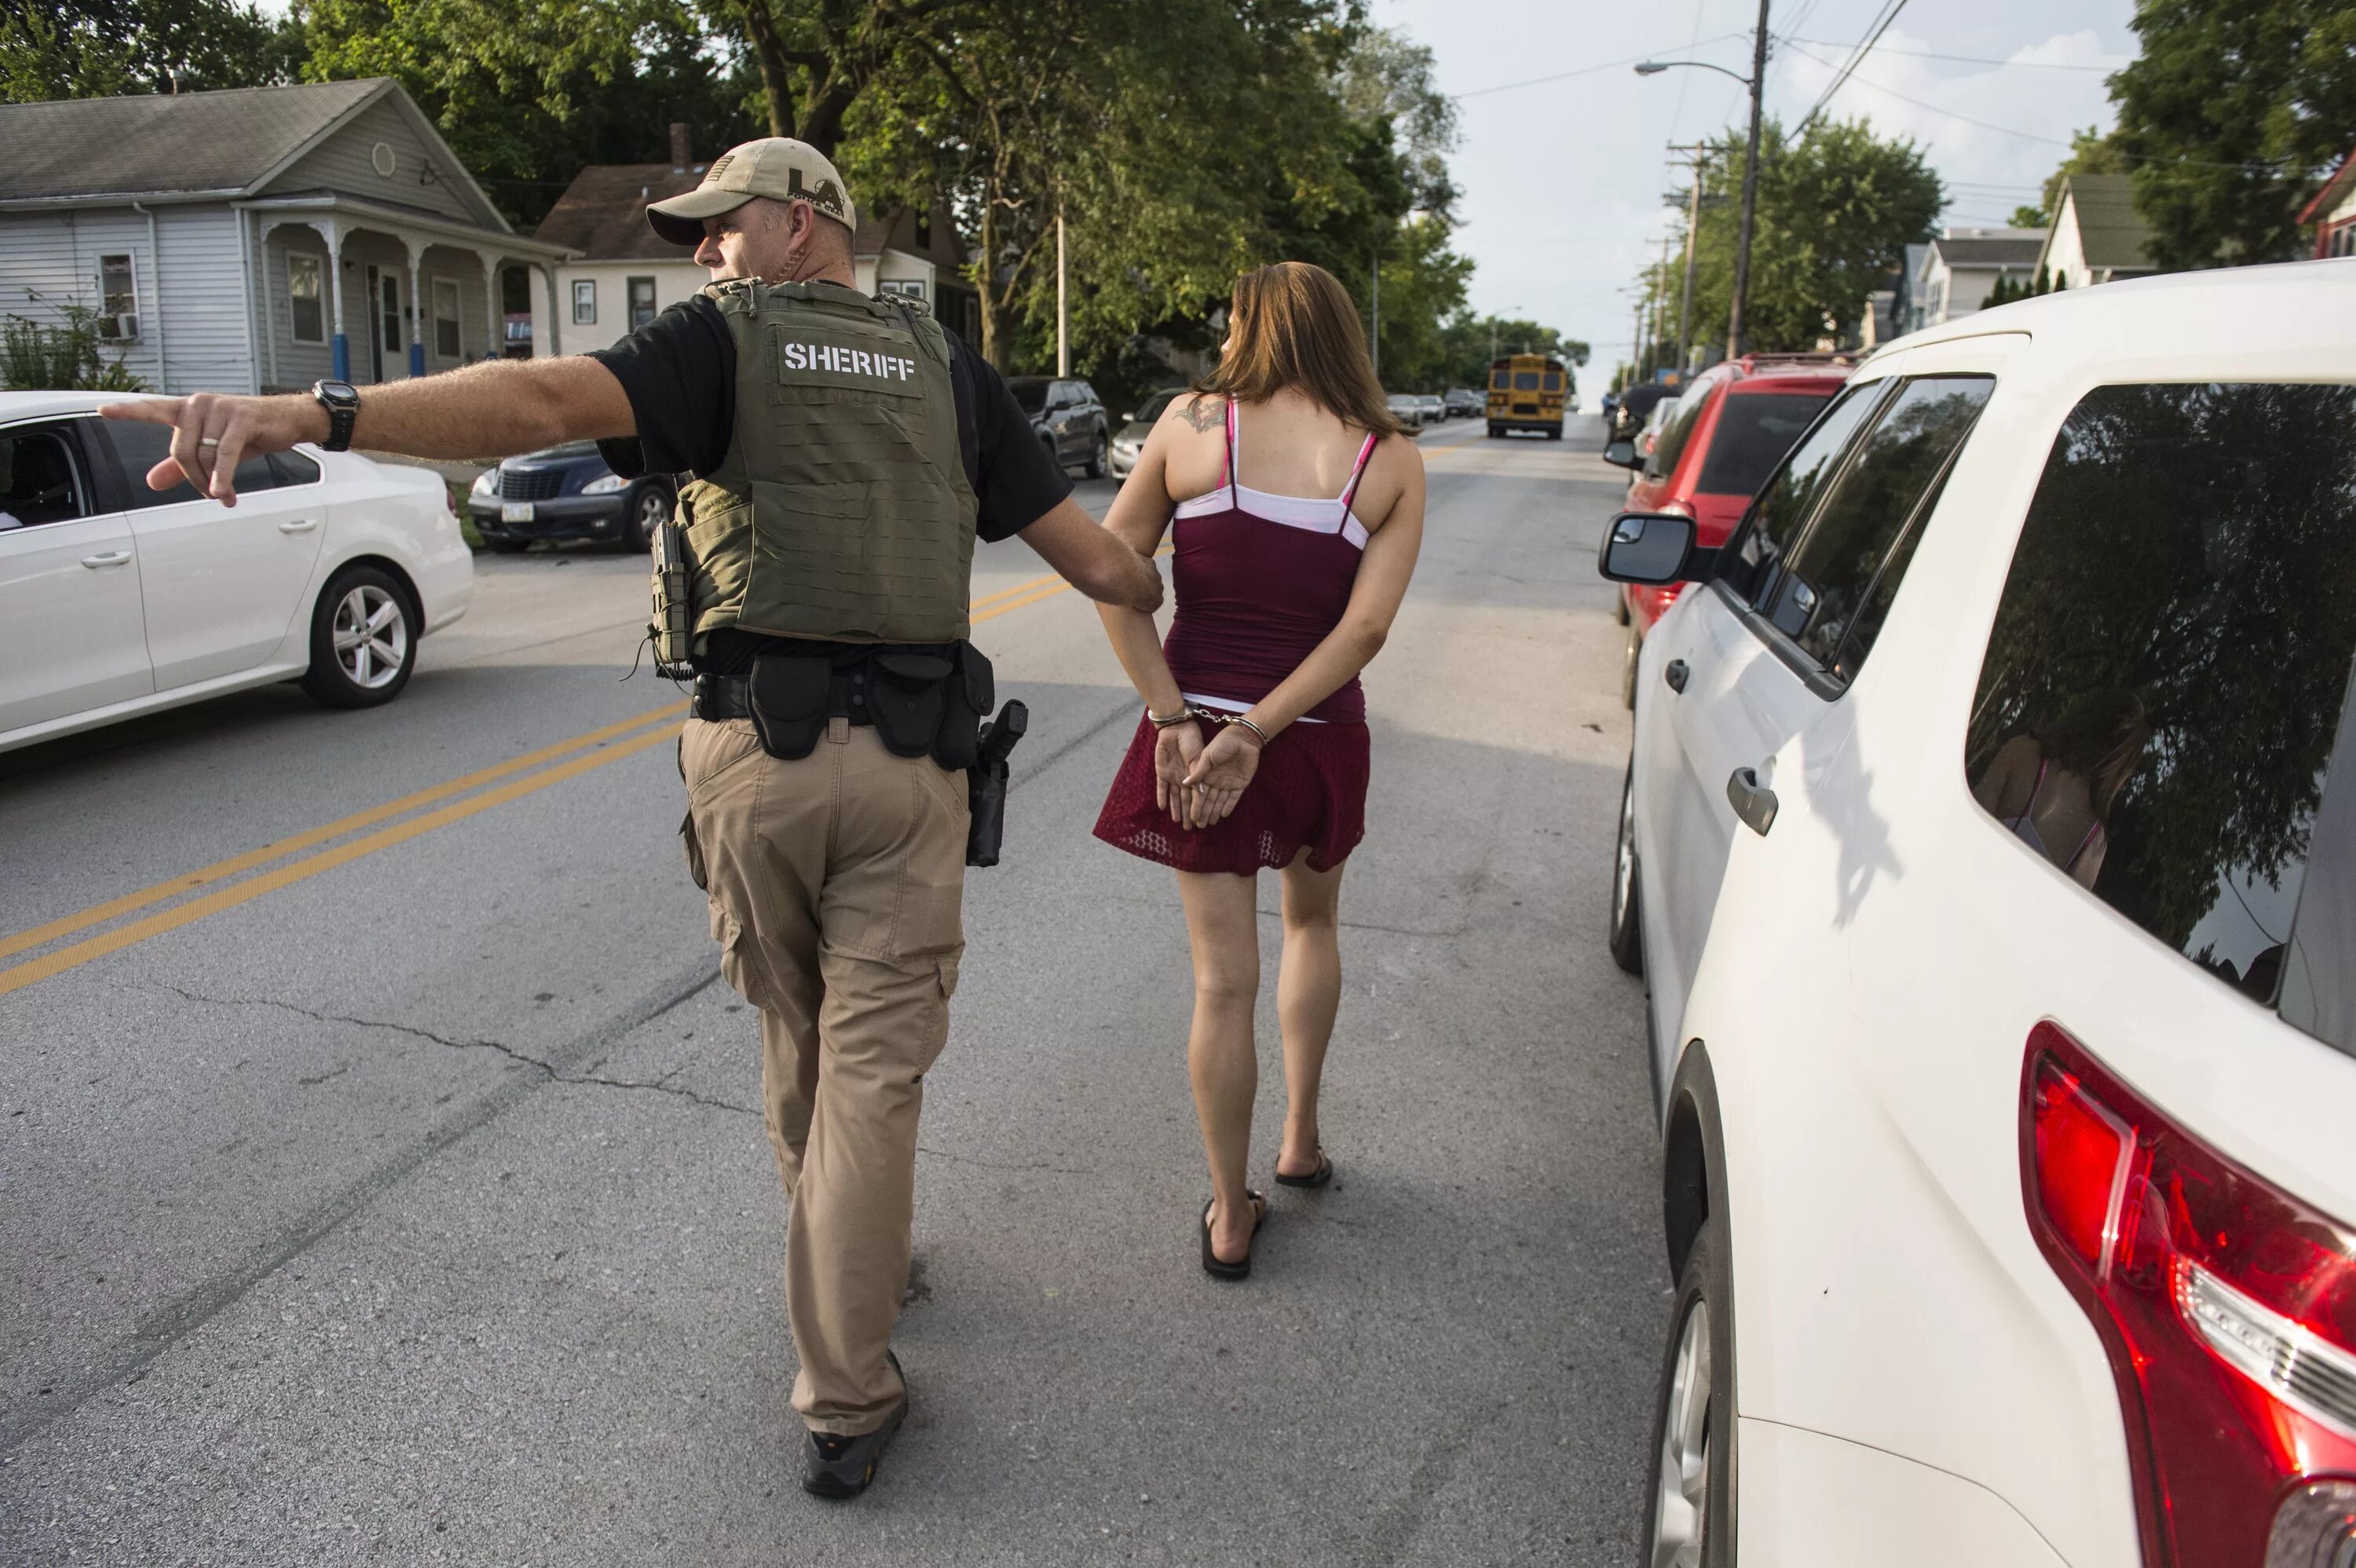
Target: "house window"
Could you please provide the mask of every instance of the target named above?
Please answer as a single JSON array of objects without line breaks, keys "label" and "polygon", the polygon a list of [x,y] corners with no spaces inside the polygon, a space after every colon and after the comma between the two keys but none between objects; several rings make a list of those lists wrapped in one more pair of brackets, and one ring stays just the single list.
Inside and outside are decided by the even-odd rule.
[{"label": "house window", "polygon": [[432,291],[435,350],[438,357],[448,359],[459,358],[463,352],[460,325],[460,290],[456,280],[436,279],[433,281]]},{"label": "house window", "polygon": [[926,285],[922,280],[906,279],[903,280],[884,280],[879,284],[879,292],[883,293],[899,293],[921,300],[926,297]]},{"label": "house window", "polygon": [[651,277],[632,277],[627,280],[628,325],[634,331],[652,323],[657,313],[656,299],[656,280]]},{"label": "house window", "polygon": [[596,320],[596,285],[594,280],[583,279],[573,282],[573,323],[578,325],[594,325]]},{"label": "house window", "polygon": [[287,271],[294,339],[296,343],[320,344],[326,341],[322,258],[314,254],[292,253],[287,256]]},{"label": "house window", "polygon": [[101,256],[100,284],[100,336],[109,339],[136,339],[139,331],[136,285],[131,255],[111,254]]}]

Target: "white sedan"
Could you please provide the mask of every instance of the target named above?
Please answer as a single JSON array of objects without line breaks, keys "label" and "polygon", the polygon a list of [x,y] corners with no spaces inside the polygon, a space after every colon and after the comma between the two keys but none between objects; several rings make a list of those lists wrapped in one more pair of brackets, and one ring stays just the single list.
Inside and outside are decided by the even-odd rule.
[{"label": "white sedan", "polygon": [[420,638],[463,615],[474,592],[472,560],[442,480],[433,473],[306,447],[240,464],[234,508],[181,488],[153,492],[144,475],[168,450],[168,428],[97,418],[95,409],[120,394],[0,392],[0,752],[261,683],[298,677],[318,701],[355,709],[391,700],[409,680]]},{"label": "white sedan", "polygon": [[1605,536],[1607,578],[1692,583],[1644,642],[1611,920],[1614,955],[1648,979],[1673,1298],[1655,1433],[1644,1560],[1656,1566],[2345,1568],[2356,1552],[2356,259],[2179,274],[2009,304],[1898,341],[1872,356],[1784,460],[1722,549],[1697,549],[1688,518],[1623,514]]}]

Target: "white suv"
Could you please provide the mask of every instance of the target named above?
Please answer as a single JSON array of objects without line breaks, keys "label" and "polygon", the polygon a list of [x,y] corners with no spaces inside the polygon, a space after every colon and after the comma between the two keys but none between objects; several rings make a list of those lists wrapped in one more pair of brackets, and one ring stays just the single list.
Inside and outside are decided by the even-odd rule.
[{"label": "white suv", "polygon": [[2356,1561],[2356,260],[2127,282],[2008,306],[1901,340],[1871,357],[1788,456],[1722,550],[1696,549],[1687,518],[1622,516],[1605,535],[1606,577],[1694,583],[1645,641],[1612,917],[1614,954],[1649,980],[1669,1256],[1676,1277],[1644,1534],[1650,1564],[2344,1568]]}]

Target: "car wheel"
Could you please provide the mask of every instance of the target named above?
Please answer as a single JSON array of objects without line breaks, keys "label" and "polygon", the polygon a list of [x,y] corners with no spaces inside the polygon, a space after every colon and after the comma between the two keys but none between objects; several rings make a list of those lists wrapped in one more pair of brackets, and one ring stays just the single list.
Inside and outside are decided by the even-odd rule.
[{"label": "car wheel", "polygon": [[1641,629],[1631,619],[1628,623],[1623,638],[1623,657],[1622,694],[1624,708],[1633,712],[1636,702],[1638,673],[1643,636]]},{"label": "car wheel", "polygon": [[1084,471],[1086,478],[1099,479],[1106,475],[1108,454],[1108,439],[1105,432],[1099,429],[1092,439]]},{"label": "car wheel", "polygon": [[1488,425],[1486,432],[1487,438],[1494,439],[1500,437],[1501,433],[1500,428],[1496,423],[1493,422]]},{"label": "car wheel", "polygon": [[1608,946],[1614,961],[1625,973],[1641,976],[1644,971],[1640,894],[1639,868],[1633,835],[1633,759],[1623,786],[1615,848],[1608,931]]},{"label": "car wheel", "polygon": [[1642,1562],[1648,1568],[1723,1568],[1734,1560],[1730,1502],[1733,1465],[1732,1333],[1730,1270],[1719,1233],[1721,1224],[1714,1219],[1704,1223],[1694,1239],[1676,1288],[1670,1337],[1657,1399]]},{"label": "car wheel", "polygon": [[640,485],[626,500],[622,543],[626,550],[642,553],[649,551],[653,540],[661,527],[671,516],[670,499],[660,484],[648,483]]},{"label": "car wheel", "polygon": [[309,666],[302,681],[312,698],[328,706],[357,709],[380,705],[397,696],[409,679],[415,659],[419,618],[405,589],[385,571],[371,566],[356,566],[334,577],[316,603],[312,617]]}]

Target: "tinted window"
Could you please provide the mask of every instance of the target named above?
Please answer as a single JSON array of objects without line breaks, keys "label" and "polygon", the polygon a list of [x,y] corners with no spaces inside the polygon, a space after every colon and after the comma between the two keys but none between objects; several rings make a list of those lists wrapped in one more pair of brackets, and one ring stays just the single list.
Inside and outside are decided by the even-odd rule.
[{"label": "tinted window", "polygon": [[1539,374],[1535,371],[1517,371],[1513,376],[1514,389],[1520,391],[1534,391],[1539,388]]},{"label": "tinted window", "polygon": [[1660,433],[1645,464],[1644,472],[1647,477],[1657,479],[1674,474],[1680,457],[1703,411],[1712,400],[1706,394],[1700,397],[1680,399]]},{"label": "tinted window", "polygon": [[[1892,548],[1928,507],[1950,459],[1960,446],[1995,383],[1987,377],[1923,378],[1905,382],[1841,470],[1762,604],[1770,620],[1820,666],[1830,671]],[[1855,647],[1847,668],[1852,676],[1866,649]]]},{"label": "tinted window", "polygon": [[93,510],[69,439],[59,430],[37,428],[0,432],[0,532],[89,517]]},{"label": "tinted window", "polygon": [[269,454],[268,461],[281,486],[305,485],[317,482],[321,474],[320,466],[313,460],[298,453],[288,452]]},{"label": "tinted window", "polygon": [[1982,805],[2120,913],[2216,976],[2346,1048],[2350,888],[2343,757],[2336,817],[2324,814],[2324,785],[2356,652],[2356,388],[2195,384],[2099,387],[2078,404],[2057,439],[2029,510],[1986,654],[1965,755],[1966,776]]},{"label": "tinted window", "polygon": [[1837,462],[1848,441],[1889,388],[1883,383],[1849,388],[1794,452],[1783,467],[1758,495],[1737,543],[1735,558],[1724,570],[1730,582],[1748,598],[1771,586],[1772,572],[1837,471]]},{"label": "tinted window", "polygon": [[1729,393],[1707,448],[1696,489],[1704,494],[1751,496],[1830,400],[1830,393]]},{"label": "tinted window", "polygon": [[1019,406],[1027,413],[1038,413],[1045,408],[1049,382],[1043,379],[1030,378],[1009,379],[1008,384]]},{"label": "tinted window", "polygon": [[[139,421],[111,420],[102,421],[120,458],[126,484],[128,507],[137,509],[203,499],[195,488],[184,481],[163,492],[149,488],[145,477],[149,469],[168,456],[173,432],[170,428]],[[284,481],[266,455],[254,455],[239,462],[232,479],[239,495],[272,490]]]}]

